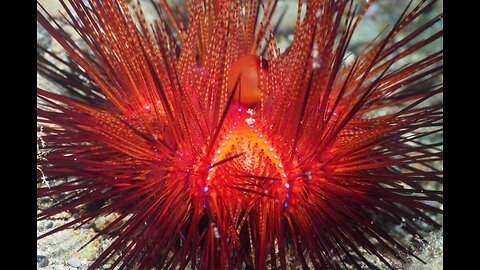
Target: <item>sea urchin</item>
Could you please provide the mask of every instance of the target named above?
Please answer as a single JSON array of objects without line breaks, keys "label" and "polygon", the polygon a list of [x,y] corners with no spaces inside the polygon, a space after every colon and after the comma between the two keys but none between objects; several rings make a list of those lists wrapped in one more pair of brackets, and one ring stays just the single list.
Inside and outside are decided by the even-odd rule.
[{"label": "sea urchin", "polygon": [[310,0],[298,3],[298,11],[306,4],[306,13],[298,12],[293,40],[286,50],[280,50],[275,39],[276,26],[271,20],[277,5],[277,0],[186,1],[187,18],[160,0],[157,21],[148,25],[138,3],[108,0],[60,1],[66,10],[64,21],[77,32],[84,46],[76,41],[39,4],[37,20],[67,52],[71,61],[66,61],[40,45],[38,53],[38,72],[66,91],[63,95],[38,87],[38,123],[42,130],[38,159],[38,198],[57,196],[57,201],[47,210],[40,211],[38,219],[43,220],[65,211],[82,209],[71,222],[40,235],[39,239],[73,226],[79,227],[100,215],[118,213],[117,217],[95,236],[112,233],[113,242],[89,267],[94,270],[108,262],[114,269],[293,269],[286,257],[296,258],[299,269],[352,269],[375,268],[371,258],[376,258],[389,268],[395,268],[390,259],[404,260],[406,254],[414,255],[411,249],[394,237],[387,226],[401,224],[410,235],[422,237],[419,221],[437,228],[441,226],[428,214],[441,213],[442,191],[429,189],[429,183],[442,183],[442,170],[434,163],[442,160],[442,142],[425,140],[442,132],[443,106],[428,101],[443,92],[435,77],[442,72],[442,50],[432,53],[417,61],[401,64],[404,59],[424,47],[442,38],[442,30],[426,35],[425,31],[442,20],[439,15],[412,29],[412,24],[433,5],[435,1],[410,2],[398,20],[351,59],[346,53],[352,34],[372,3],[357,5],[351,0]]}]

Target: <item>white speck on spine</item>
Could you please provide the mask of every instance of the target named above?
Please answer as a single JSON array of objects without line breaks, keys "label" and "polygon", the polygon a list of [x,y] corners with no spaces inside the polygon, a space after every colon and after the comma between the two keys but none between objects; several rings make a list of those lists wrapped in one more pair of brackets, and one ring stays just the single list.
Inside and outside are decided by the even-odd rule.
[{"label": "white speck on spine", "polygon": [[314,58],[317,58],[319,55],[318,46],[319,45],[315,44],[314,45],[311,56]]},{"label": "white speck on spine", "polygon": [[315,69],[320,68],[320,60],[318,59],[319,55],[318,45],[316,44],[315,43],[311,54],[312,58],[312,69]]},{"label": "white speck on spine", "polygon": [[47,178],[44,173],[43,170],[42,171],[39,167],[38,169],[42,175],[41,178],[42,179],[42,183],[44,183],[47,187],[49,189],[51,188],[49,182],[48,180],[47,182]]},{"label": "white speck on spine", "polygon": [[214,237],[217,239],[221,238],[220,237],[220,234],[218,228],[214,225],[213,226]]},{"label": "white speck on spine", "polygon": [[257,121],[253,118],[249,117],[250,118],[246,118],[245,121],[248,125],[252,125]]}]

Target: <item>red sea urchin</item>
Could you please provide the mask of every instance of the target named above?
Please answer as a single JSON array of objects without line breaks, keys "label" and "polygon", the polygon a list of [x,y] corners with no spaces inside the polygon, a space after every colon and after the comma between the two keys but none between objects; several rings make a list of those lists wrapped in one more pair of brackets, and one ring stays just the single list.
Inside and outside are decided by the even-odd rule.
[{"label": "red sea urchin", "polygon": [[[387,226],[401,224],[408,233],[420,237],[422,229],[416,220],[437,228],[441,227],[428,213],[441,213],[442,191],[426,189],[428,183],[442,183],[442,171],[432,164],[442,160],[442,142],[426,142],[427,137],[442,133],[442,105],[427,102],[442,91],[442,84],[434,84],[434,77],[442,71],[442,51],[434,52],[415,62],[399,66],[399,61],[442,37],[442,30],[424,37],[425,31],[441,19],[441,14],[408,32],[408,27],[436,2],[422,1],[407,6],[398,21],[370,44],[350,62],[346,61],[347,48],[353,32],[370,4],[360,8],[349,0],[308,0],[305,14],[298,13],[293,42],[283,53],[276,44],[271,19],[278,1],[186,1],[188,23],[162,0],[158,6],[159,20],[148,26],[138,6],[121,1],[106,0],[68,1],[65,19],[75,30],[89,49],[82,49],[40,5],[37,20],[65,50],[73,61],[64,61],[45,48],[39,47],[38,72],[66,90],[66,96],[38,88],[38,122],[42,129],[41,150],[38,160],[38,198],[58,196],[58,202],[38,214],[40,221],[64,211],[85,208],[73,220],[38,237],[44,237],[69,227],[82,225],[100,215],[114,212],[119,214],[98,236],[115,231],[113,243],[88,268],[95,269],[109,261],[112,269],[290,269],[286,254],[293,254],[301,269],[320,269],[375,268],[371,261],[375,257],[388,267],[394,268],[389,258],[403,260],[406,254],[414,255],[410,249],[393,237]],[[57,68],[52,59],[65,65],[66,69]],[[95,202],[97,207],[84,207]]]}]

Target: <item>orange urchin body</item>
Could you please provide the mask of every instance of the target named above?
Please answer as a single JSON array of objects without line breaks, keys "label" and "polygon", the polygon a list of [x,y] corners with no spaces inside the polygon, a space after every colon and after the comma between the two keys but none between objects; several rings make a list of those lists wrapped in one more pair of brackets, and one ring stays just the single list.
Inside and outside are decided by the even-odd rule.
[{"label": "orange urchin body", "polygon": [[261,65],[259,57],[251,55],[247,55],[239,58],[232,66],[229,71],[228,84],[227,82],[228,93],[231,94],[234,90],[237,80],[239,80],[238,87],[234,96],[234,100],[245,106],[251,107],[259,104],[262,96],[261,81],[263,81],[263,85],[266,85],[266,76],[268,76],[268,67],[265,62],[262,67]]}]

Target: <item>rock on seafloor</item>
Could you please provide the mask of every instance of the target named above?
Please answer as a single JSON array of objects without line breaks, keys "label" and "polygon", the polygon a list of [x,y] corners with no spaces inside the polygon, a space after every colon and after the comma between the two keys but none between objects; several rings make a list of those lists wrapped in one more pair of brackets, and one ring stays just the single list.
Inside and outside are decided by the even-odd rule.
[{"label": "rock on seafloor", "polygon": [[37,266],[40,268],[46,267],[49,263],[48,258],[45,256],[41,255],[37,255]]},{"label": "rock on seafloor", "polygon": [[70,266],[77,268],[79,268],[82,264],[82,263],[78,258],[74,256],[75,257],[71,257],[67,262]]}]

